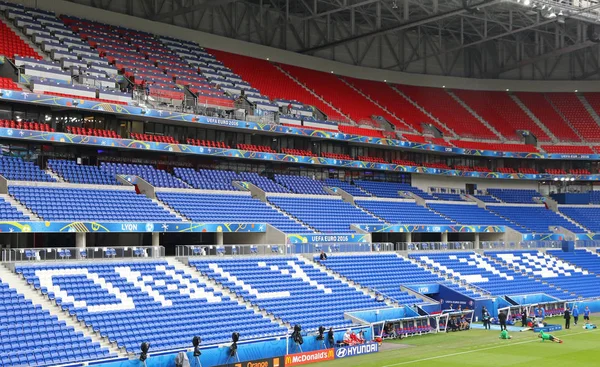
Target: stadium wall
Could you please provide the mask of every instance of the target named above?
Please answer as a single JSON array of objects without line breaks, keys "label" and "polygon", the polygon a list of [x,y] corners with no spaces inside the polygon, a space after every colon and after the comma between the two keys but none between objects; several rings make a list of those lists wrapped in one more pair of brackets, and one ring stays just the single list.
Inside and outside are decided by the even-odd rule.
[{"label": "stadium wall", "polygon": [[207,33],[156,22],[145,19],[91,7],[62,0],[45,1],[31,0],[13,0],[13,2],[55,12],[98,21],[115,25],[126,25],[135,29],[159,35],[174,37],[197,42],[202,46],[259,58],[268,58],[273,61],[309,68],[326,72],[332,72],[341,75],[388,82],[435,87],[447,86],[447,88],[480,90],[499,90],[547,92],[572,92],[576,89],[580,92],[591,92],[600,91],[600,84],[596,81],[571,81],[567,80],[545,81],[488,79],[481,79],[415,74],[363,67],[342,63],[242,41]]}]

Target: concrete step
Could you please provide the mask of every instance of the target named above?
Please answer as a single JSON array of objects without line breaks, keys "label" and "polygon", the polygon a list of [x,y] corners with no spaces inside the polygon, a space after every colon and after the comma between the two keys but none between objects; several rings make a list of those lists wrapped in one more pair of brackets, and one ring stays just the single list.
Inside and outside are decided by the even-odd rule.
[{"label": "concrete step", "polygon": [[29,210],[29,209],[22,205],[11,196],[8,194],[0,194],[0,198],[1,197],[12,206],[15,208],[25,216],[29,218],[33,221],[39,221],[42,219],[41,218]]},{"label": "concrete step", "polygon": [[37,53],[46,61],[52,61],[50,57],[44,52],[34,43],[33,43],[29,37],[22,32],[22,30],[15,26],[15,25],[11,20],[6,18],[4,14],[0,13],[0,21],[7,25],[11,30]]},{"label": "concrete step", "polygon": [[46,169],[45,171],[48,175],[52,177],[58,182],[67,182],[63,178],[52,170],[50,169]]},{"label": "concrete step", "polygon": [[184,221],[192,221],[186,217],[185,217],[166,204],[161,201],[157,199],[151,199],[152,201],[162,208],[166,210],[170,213],[176,216],[179,220]]},{"label": "concrete step", "polygon": [[35,305],[39,305],[53,316],[57,317],[59,321],[64,321],[66,325],[74,328],[76,332],[81,332],[85,336],[91,338],[92,342],[97,342],[104,348],[108,349],[111,354],[115,354],[120,357],[127,357],[127,353],[123,350],[119,349],[116,344],[112,344],[105,338],[100,337],[100,335],[76,320],[76,318],[69,315],[68,311],[64,311],[53,301],[45,297],[42,293],[26,283],[21,277],[4,266],[0,266],[0,278],[3,282],[8,284],[12,288],[16,289],[18,293],[22,295],[29,300]]}]

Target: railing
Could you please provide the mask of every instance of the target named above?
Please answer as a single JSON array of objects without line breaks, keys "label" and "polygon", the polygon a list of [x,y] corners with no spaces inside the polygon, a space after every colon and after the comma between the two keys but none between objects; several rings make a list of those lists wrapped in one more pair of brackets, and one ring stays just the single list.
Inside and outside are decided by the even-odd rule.
[{"label": "railing", "polygon": [[575,243],[575,247],[586,248],[584,247],[589,247],[596,248],[596,247],[600,248],[600,241],[598,240],[576,240]]},{"label": "railing", "polygon": [[530,241],[512,242],[494,241],[490,242],[484,241],[480,243],[482,249],[510,249],[508,250],[517,249],[524,249],[547,248],[562,248],[562,241]]},{"label": "railing", "polygon": [[457,242],[410,242],[412,243],[400,242],[396,243],[397,251],[424,251],[439,250],[444,251],[467,250],[471,250],[475,249],[475,245],[473,242],[465,241],[459,241]]},{"label": "railing", "polygon": [[140,246],[119,247],[115,246],[108,246],[104,247],[72,248],[18,248],[4,249],[2,252],[2,262],[9,262],[34,261],[50,261],[98,259],[120,259],[143,258],[159,258],[165,256],[165,249],[161,246],[156,247]]},{"label": "railing", "polygon": [[176,256],[180,257],[197,256],[225,256],[248,255],[279,255],[302,254],[315,254],[323,251],[328,254],[358,252],[374,252],[395,251],[396,246],[392,243],[326,243],[322,244],[316,243],[307,243],[305,244],[269,244],[251,245],[247,244],[215,245],[181,245],[176,247]]}]

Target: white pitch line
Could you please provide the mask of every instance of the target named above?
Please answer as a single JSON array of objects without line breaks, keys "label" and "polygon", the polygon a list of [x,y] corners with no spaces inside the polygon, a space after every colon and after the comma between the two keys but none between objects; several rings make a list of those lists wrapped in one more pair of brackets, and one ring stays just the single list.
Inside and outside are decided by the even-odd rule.
[{"label": "white pitch line", "polygon": [[[534,342],[539,342],[539,339],[533,339],[519,342],[511,343],[509,342],[506,344],[472,350],[454,353],[444,355],[425,358],[397,363],[383,366],[381,367],[389,367],[409,364],[431,360],[449,357],[478,352],[488,350],[506,347],[516,345],[529,343]],[[568,336],[576,335],[593,332],[595,330],[587,330],[587,331],[569,334],[560,337],[562,338]]]}]

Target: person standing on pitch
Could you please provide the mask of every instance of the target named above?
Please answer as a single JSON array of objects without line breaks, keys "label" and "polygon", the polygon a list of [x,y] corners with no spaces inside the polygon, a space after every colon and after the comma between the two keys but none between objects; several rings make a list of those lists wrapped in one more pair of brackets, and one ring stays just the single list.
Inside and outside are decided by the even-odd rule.
[{"label": "person standing on pitch", "polygon": [[498,318],[500,325],[501,330],[507,330],[506,325],[507,318],[507,314],[505,312],[501,311],[500,311],[498,315]]},{"label": "person standing on pitch", "polygon": [[579,313],[578,306],[576,305],[573,306],[572,314],[574,321],[574,325],[576,326],[578,322]]},{"label": "person standing on pitch", "polygon": [[522,323],[522,327],[526,327],[527,325],[527,308],[523,306],[521,314]]},{"label": "person standing on pitch", "polygon": [[484,327],[484,329],[490,329],[490,315],[485,306],[482,309],[482,320]]},{"label": "person standing on pitch", "polygon": [[571,314],[568,308],[567,308],[564,313],[565,325],[565,329],[570,329]]},{"label": "person standing on pitch", "polygon": [[588,306],[586,306],[584,310],[584,321],[586,321],[586,323],[589,323],[590,319],[590,311]]}]

